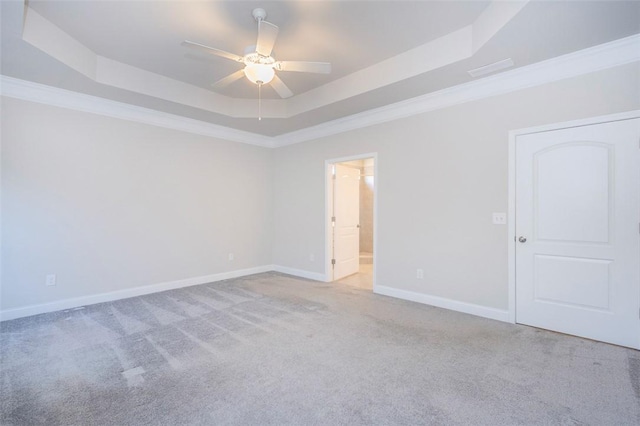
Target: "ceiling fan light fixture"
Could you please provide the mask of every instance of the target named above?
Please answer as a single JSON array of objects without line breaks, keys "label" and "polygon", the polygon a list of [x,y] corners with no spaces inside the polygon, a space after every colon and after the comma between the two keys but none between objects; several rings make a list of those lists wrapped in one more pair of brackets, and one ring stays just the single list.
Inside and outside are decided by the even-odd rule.
[{"label": "ceiling fan light fixture", "polygon": [[331,64],[324,62],[290,61],[276,61],[273,56],[273,48],[277,38],[279,30],[278,26],[266,21],[266,11],[261,8],[255,8],[252,14],[258,25],[258,36],[255,44],[244,49],[244,57],[229,52],[187,40],[182,43],[186,46],[234,61],[245,65],[243,69],[237,71],[215,82],[212,87],[221,89],[239,80],[244,76],[250,81],[258,86],[258,119],[261,120],[261,90],[263,85],[271,83],[273,89],[282,99],[292,97],[293,93],[277,75],[276,71],[285,71],[327,74],[331,72]]},{"label": "ceiling fan light fixture", "polygon": [[248,64],[244,69],[244,73],[249,80],[255,84],[266,84],[272,81],[275,75],[275,71],[273,65],[259,64]]}]

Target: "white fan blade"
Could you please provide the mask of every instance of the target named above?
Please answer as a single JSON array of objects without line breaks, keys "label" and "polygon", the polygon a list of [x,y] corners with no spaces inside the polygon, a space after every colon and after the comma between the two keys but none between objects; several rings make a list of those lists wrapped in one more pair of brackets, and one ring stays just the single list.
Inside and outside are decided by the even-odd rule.
[{"label": "white fan blade", "polygon": [[256,52],[263,56],[267,57],[270,56],[278,34],[279,27],[266,21],[260,20],[258,28],[258,38],[256,44]]},{"label": "white fan blade", "polygon": [[223,78],[212,84],[212,87],[219,89],[226,87],[230,84],[240,79],[244,76],[244,70],[242,69],[240,70],[235,72]]},{"label": "white fan blade", "polygon": [[182,45],[207,53],[215,55],[229,59],[239,62],[243,62],[243,57],[218,49],[214,48],[198,43],[187,40],[185,40]]},{"label": "white fan blade", "polygon": [[305,72],[327,74],[331,73],[331,64],[326,62],[316,62],[294,61],[277,61],[276,64],[276,68],[280,71]]},{"label": "white fan blade", "polygon": [[276,77],[275,75],[270,83],[274,90],[283,98],[288,98],[292,96],[293,96],[293,92],[283,83],[281,79],[276,75]]}]

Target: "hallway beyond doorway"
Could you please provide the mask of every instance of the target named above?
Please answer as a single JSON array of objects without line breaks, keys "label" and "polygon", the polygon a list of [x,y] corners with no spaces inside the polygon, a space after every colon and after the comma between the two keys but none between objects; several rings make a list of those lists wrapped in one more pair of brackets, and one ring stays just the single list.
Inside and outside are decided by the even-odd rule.
[{"label": "hallway beyond doorway", "polygon": [[371,290],[373,289],[373,263],[363,264],[362,262],[359,266],[359,272],[355,274],[345,277],[335,282],[362,289]]}]

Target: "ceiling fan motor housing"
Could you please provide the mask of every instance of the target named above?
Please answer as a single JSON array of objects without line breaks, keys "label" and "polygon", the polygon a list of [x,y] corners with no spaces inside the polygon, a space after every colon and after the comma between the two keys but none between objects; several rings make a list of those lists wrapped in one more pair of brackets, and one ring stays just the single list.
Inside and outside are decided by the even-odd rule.
[{"label": "ceiling fan motor housing", "polygon": [[249,45],[244,50],[244,55],[240,62],[244,62],[246,64],[252,63],[271,64],[275,63],[274,55],[273,51],[270,56],[266,56],[259,54],[256,50],[256,45]]}]

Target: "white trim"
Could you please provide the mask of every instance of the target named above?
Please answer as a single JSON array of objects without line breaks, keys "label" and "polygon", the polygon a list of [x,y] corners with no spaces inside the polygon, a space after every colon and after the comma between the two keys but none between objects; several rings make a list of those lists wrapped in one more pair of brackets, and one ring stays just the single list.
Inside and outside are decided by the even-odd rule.
[{"label": "white trim", "polygon": [[[508,2],[494,2],[481,13],[473,23],[409,50],[289,99],[265,100],[269,107],[264,110],[273,118],[285,118],[299,114],[349,98],[470,57],[512,19],[529,0],[512,1]],[[98,55],[86,46],[37,13],[27,5],[24,9],[22,39],[59,61],[99,83],[225,115],[246,118],[255,117],[255,101],[228,97],[199,87]]]},{"label": "white trim", "polygon": [[515,164],[516,156],[515,147],[516,131],[509,131],[508,154],[508,192],[507,223],[508,227],[507,240],[508,253],[507,251],[508,261],[508,321],[514,324],[516,323],[515,302],[515,255],[516,221],[515,198]]},{"label": "white trim", "polygon": [[509,135],[519,136],[522,135],[571,128],[585,126],[602,123],[633,119],[640,117],[640,110],[632,110],[619,113],[605,115],[574,120],[565,122],[548,124],[526,128],[513,130],[509,132]]},{"label": "white trim", "polygon": [[324,218],[325,230],[325,276],[324,281],[328,282],[332,282],[331,265],[331,233],[330,218],[331,216],[329,200],[332,189],[329,183],[331,180],[329,173],[329,166],[338,163],[374,158],[374,177],[375,181],[374,186],[373,227],[373,291],[375,292],[377,280],[377,258],[378,212],[378,189],[379,185],[378,162],[378,152],[367,153],[325,160],[325,214]]},{"label": "white trim", "polygon": [[270,148],[274,146],[274,138],[188,118],[133,105],[32,82],[0,75],[0,95],[28,101],[115,118],[122,119],[185,132]]},{"label": "white trim", "polygon": [[520,129],[509,131],[508,160],[508,264],[508,321],[516,324],[516,246],[515,241],[516,235],[516,193],[515,189],[516,173],[516,141],[518,136],[536,133],[590,125],[631,119],[640,118],[640,110],[634,110],[626,112],[593,117],[565,122],[544,125]]},{"label": "white trim", "polygon": [[317,281],[325,282],[325,277],[322,273],[296,269],[278,265],[272,265],[272,269],[273,271],[308,279],[312,280]]},{"label": "white trim", "polygon": [[33,305],[0,311],[0,321],[4,321],[45,313],[75,308],[88,305],[107,302],[155,293],[175,289],[214,282],[256,274],[266,272],[273,270],[273,265],[266,265],[257,267],[220,273],[197,277],[142,286],[109,292],[61,300],[49,303]]},{"label": "white trim", "polygon": [[625,38],[522,67],[392,104],[278,136],[274,139],[275,148],[320,138],[440,109],[480,99],[507,93],[602,70],[640,61],[640,34]]},{"label": "white trim", "polygon": [[374,163],[374,183],[373,228],[373,254],[372,258],[373,268],[372,289],[374,293],[377,289],[377,273],[378,269],[377,265],[378,251],[378,222],[379,191],[378,190],[380,182],[379,175],[378,154],[377,153],[373,153]]},{"label": "white trim", "polygon": [[452,32],[369,66],[288,99],[289,117],[301,114],[339,102],[407,79],[419,75],[456,63],[469,58],[473,55],[472,25],[468,25]]},{"label": "white trim", "polygon": [[384,286],[377,286],[374,292],[378,294],[416,302],[455,311],[482,317],[504,322],[508,322],[508,312],[504,310],[454,300],[415,292]]},{"label": "white trim", "polygon": [[330,218],[332,217],[333,201],[333,195],[332,176],[330,171],[330,167],[333,163],[329,160],[325,160],[324,167],[325,178],[324,181],[325,186],[324,191],[325,196],[324,211],[324,232],[325,260],[325,282],[333,282],[332,264],[331,262],[332,256],[332,235],[333,237],[331,222]]},{"label": "white trim", "polygon": [[468,102],[511,92],[581,75],[640,61],[640,34],[624,38],[476,80],[413,98],[274,137],[257,134],[110,100],[0,75],[0,95],[132,121],[238,142],[266,147],[275,148],[316,139],[407,117]]},{"label": "white trim", "polygon": [[476,78],[486,75],[494,73],[501,70],[513,67],[515,64],[511,57],[506,59],[502,60],[467,71],[467,72],[471,77]]}]

